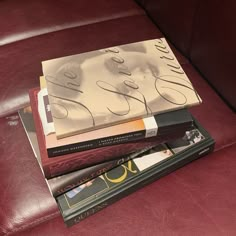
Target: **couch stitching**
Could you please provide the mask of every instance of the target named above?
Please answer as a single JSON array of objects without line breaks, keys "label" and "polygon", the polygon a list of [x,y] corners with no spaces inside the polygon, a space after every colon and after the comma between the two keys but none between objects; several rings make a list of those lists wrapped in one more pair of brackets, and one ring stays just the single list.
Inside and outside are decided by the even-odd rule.
[{"label": "couch stitching", "polygon": [[17,227],[12,230],[9,231],[4,235],[8,236],[6,235],[11,235],[18,232],[32,228],[34,226],[36,226],[47,221],[48,220],[54,219],[55,217],[60,215],[59,211],[55,212],[49,215],[45,216],[42,217],[31,222],[26,225],[20,226],[22,227]]}]

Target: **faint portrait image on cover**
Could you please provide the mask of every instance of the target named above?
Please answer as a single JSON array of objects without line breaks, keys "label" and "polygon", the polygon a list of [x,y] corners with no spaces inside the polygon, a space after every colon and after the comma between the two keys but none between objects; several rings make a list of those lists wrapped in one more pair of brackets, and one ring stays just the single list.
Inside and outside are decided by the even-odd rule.
[{"label": "faint portrait image on cover", "polygon": [[105,127],[109,125],[153,115],[161,112],[168,111],[189,105],[194,105],[199,104],[201,100],[164,39],[151,40],[98,50],[67,57],[55,59],[43,62],[43,69],[47,85],[49,100],[57,137],[61,138],[101,127]]}]

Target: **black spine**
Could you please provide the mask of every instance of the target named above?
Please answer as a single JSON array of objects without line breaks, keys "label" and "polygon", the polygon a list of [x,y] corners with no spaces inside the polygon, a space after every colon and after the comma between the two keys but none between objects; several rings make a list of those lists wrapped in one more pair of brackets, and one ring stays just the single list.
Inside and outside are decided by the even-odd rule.
[{"label": "black spine", "polygon": [[56,157],[62,155],[70,154],[71,153],[84,151],[101,147],[114,145],[116,144],[120,144],[133,141],[139,140],[146,137],[145,136],[146,130],[142,130],[140,131],[132,132],[124,134],[116,135],[108,137],[91,140],[86,141],[78,143],[70,144],[64,146],[51,148],[48,148],[47,151],[49,157]]}]

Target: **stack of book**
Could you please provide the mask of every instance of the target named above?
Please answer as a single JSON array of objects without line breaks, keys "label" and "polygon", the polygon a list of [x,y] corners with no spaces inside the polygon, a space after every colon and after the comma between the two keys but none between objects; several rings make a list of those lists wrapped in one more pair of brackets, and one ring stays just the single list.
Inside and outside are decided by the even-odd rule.
[{"label": "stack of book", "polygon": [[40,87],[30,90],[30,106],[18,111],[22,122],[51,193],[56,200],[66,225],[71,226],[132,192],[190,162],[212,151],[214,147],[214,141],[204,128],[193,117],[186,108],[201,104],[201,99],[183,70],[164,38],[160,38],[108,48],[50,60],[42,62],[43,74],[40,78]]}]

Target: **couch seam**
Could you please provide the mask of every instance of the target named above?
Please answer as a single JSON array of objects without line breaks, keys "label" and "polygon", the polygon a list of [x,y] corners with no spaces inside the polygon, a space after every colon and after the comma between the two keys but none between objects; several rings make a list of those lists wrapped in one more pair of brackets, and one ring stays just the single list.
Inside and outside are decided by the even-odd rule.
[{"label": "couch seam", "polygon": [[192,22],[191,33],[189,40],[189,44],[187,50],[187,55],[190,61],[191,61],[191,54],[193,42],[195,33],[194,28],[196,24],[198,17],[198,15],[197,14],[200,8],[200,6],[201,2],[198,0],[196,4],[196,5],[193,18]]},{"label": "couch seam", "polygon": [[9,36],[7,37],[4,39],[0,40],[0,47],[2,46],[6,46],[12,43],[16,43],[20,41],[29,39],[33,37],[40,37],[40,36],[65,30],[86,26],[94,24],[101,23],[108,21],[115,20],[123,18],[131,17],[136,16],[141,16],[146,15],[145,11],[141,9],[138,9],[138,10],[126,12],[127,13],[119,13],[115,14],[111,17],[107,16],[102,17],[98,20],[94,19],[86,20],[82,22],[79,22],[70,24],[66,24],[60,28],[58,28],[55,26],[48,29],[49,28],[40,29],[41,33],[38,33],[38,35],[36,30],[34,34],[33,32],[29,37],[24,37],[25,34],[27,34],[27,32],[22,33],[21,36],[18,36],[18,39],[13,40],[17,36],[10,36],[13,39],[8,40],[5,39],[8,38],[9,38]]},{"label": "couch seam", "polygon": [[17,227],[12,230],[8,230],[5,235],[7,236],[8,235],[12,235],[12,234],[26,230],[27,230],[43,223],[47,221],[47,220],[51,220],[60,215],[59,211],[57,211],[55,212],[50,214],[37,219],[31,222],[26,225],[23,225],[19,227]]},{"label": "couch seam", "polygon": [[216,149],[214,149],[214,152],[217,152],[222,150],[226,148],[229,148],[235,145],[236,145],[236,141],[234,141],[228,144],[223,145]]}]

